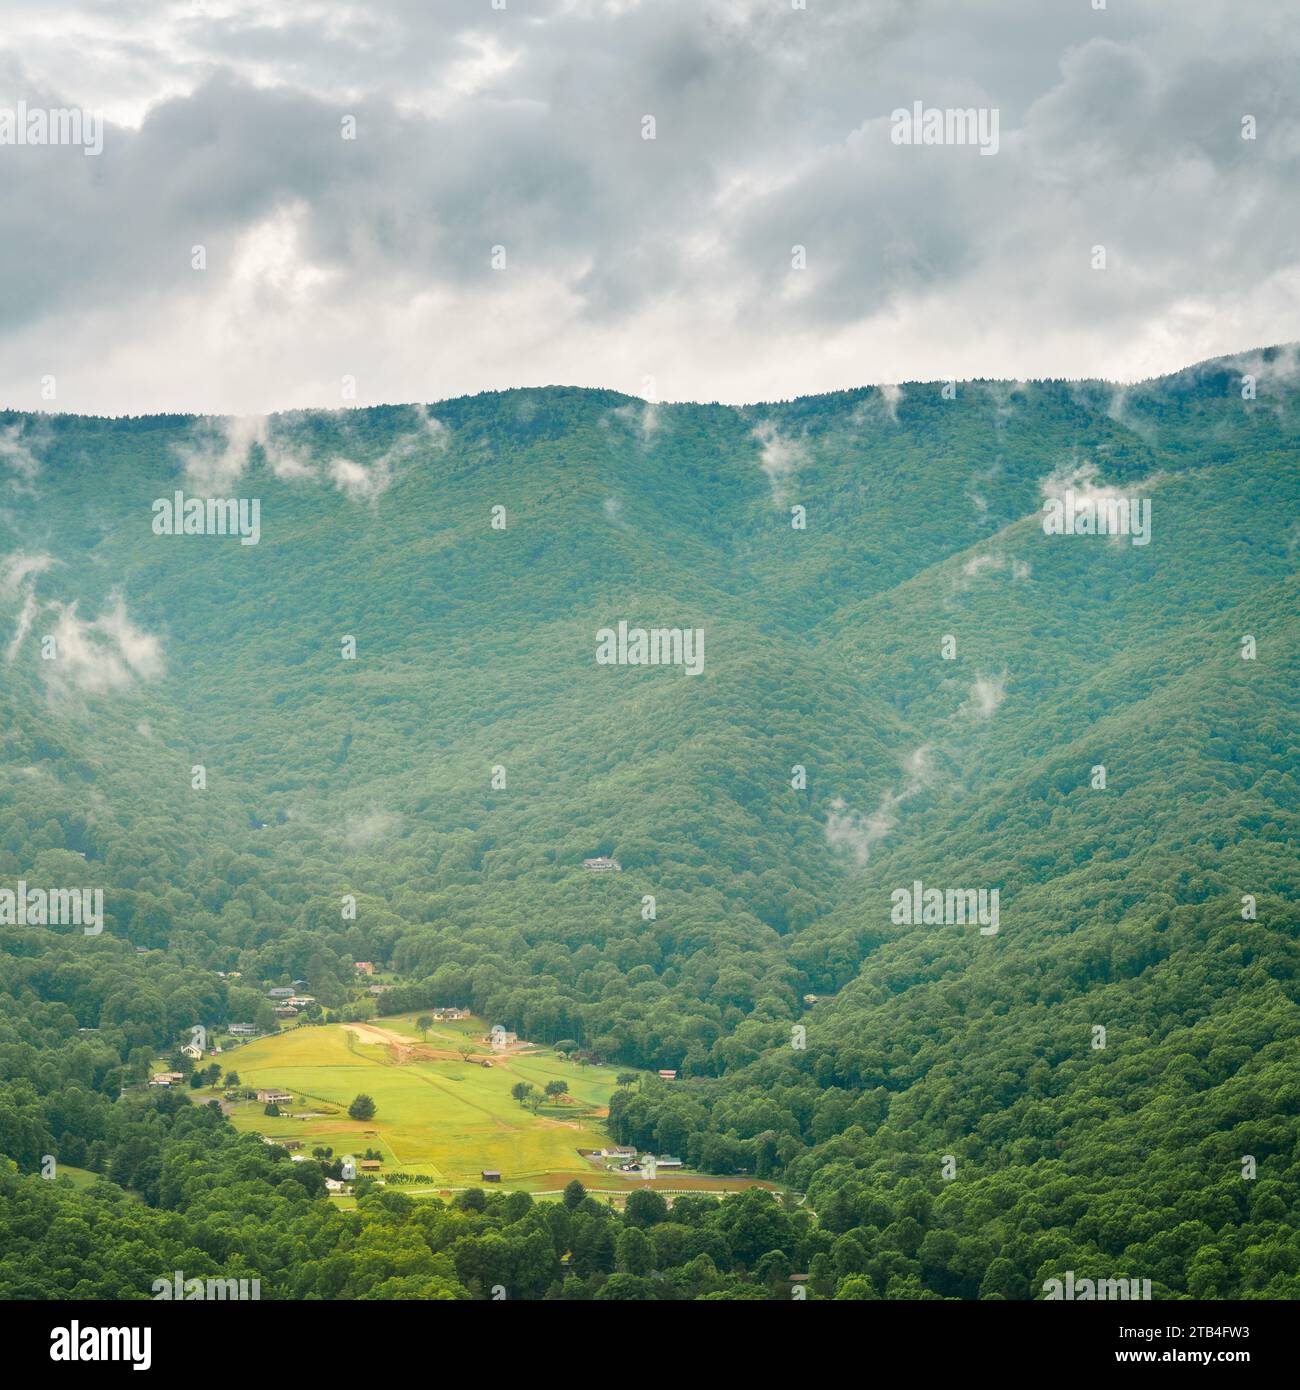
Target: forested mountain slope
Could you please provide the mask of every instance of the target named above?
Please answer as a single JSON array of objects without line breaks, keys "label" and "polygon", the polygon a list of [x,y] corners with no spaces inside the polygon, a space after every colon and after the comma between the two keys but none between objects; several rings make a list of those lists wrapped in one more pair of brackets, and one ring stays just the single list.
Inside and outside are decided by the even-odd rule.
[{"label": "forested mountain slope", "polygon": [[[407,407],[233,421],[0,416],[0,882],[103,887],[105,932],[0,926],[0,1148],[31,1174],[45,1152],[73,1152],[180,1216],[196,1199],[158,1178],[205,1126],[207,1163],[241,1146],[169,1100],[119,1092],[182,1029],[247,1012],[259,993],[213,974],[238,969],[246,982],[303,978],[326,1007],[341,1006],[358,958],[399,970],[404,1007],[460,1001],[539,1042],[573,1038],[610,1060],[682,1071],[682,1081],[615,1095],[611,1131],[716,1171],[755,1171],[809,1194],[810,1217],[764,1234],[662,1238],[653,1269],[679,1269],[706,1252],[720,1278],[680,1277],[641,1296],[765,1296],[757,1261],[772,1250],[813,1269],[817,1293],[1029,1297],[1065,1270],[1152,1278],[1165,1294],[1295,1296],[1298,1283],[1297,734],[1300,394],[1294,349],[1271,349],[1129,388],[1072,382],[908,384],[746,408],[648,404],[611,393],[548,387]],[[703,671],[596,664],[597,630],[619,624],[703,629]],[[153,502],[184,493],[260,499],[260,540],[153,534]],[[1043,502],[1064,495],[1150,499],[1150,539],[1044,534]],[[891,921],[892,893],[914,883],[1000,893],[998,929]],[[425,1220],[429,1289],[480,1292],[481,1273],[444,1252],[486,1236]],[[615,854],[622,874],[586,874],[582,858]],[[58,1189],[31,1202],[117,1200]],[[264,1260],[233,1240],[212,1258]],[[304,1213],[320,1205],[306,1180],[292,1180]],[[576,1296],[604,1288],[603,1254]]]}]

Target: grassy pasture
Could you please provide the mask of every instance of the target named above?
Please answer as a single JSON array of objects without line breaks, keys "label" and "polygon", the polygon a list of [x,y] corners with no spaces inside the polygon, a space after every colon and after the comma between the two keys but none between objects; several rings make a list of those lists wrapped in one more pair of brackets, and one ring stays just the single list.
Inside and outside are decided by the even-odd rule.
[{"label": "grassy pasture", "polygon": [[[239,1129],[302,1142],[306,1153],[319,1144],[360,1157],[369,1147],[385,1154],[384,1173],[425,1174],[449,1188],[478,1184],[481,1169],[498,1169],[506,1186],[536,1189],[573,1177],[618,1191],[630,1184],[602,1173],[577,1155],[578,1148],[599,1148],[609,1141],[601,1121],[617,1076],[613,1068],[580,1066],[542,1048],[499,1054],[477,1041],[487,1030],[480,1019],[435,1025],[423,1041],[411,1015],[357,1024],[294,1028],[237,1048],[222,1059],[226,1067],[238,1071],[243,1085],[292,1091],[296,1103],[282,1108],[296,1115],[322,1111],[306,1118],[268,1117],[257,1103],[237,1103],[230,1118]],[[522,1080],[542,1090],[548,1080],[562,1079],[570,1086],[567,1103],[545,1103],[535,1116],[510,1096],[510,1087]],[[373,1096],[377,1109],[374,1119],[360,1123],[347,1117],[347,1106],[360,1091]],[[459,1056],[460,1047],[473,1047],[469,1061]]]}]

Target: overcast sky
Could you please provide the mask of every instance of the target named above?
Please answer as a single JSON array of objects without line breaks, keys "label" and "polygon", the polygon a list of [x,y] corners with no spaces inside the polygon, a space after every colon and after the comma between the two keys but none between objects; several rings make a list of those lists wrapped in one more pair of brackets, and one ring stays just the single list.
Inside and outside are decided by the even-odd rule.
[{"label": "overcast sky", "polygon": [[[342,378],[356,378],[356,402],[430,401],[477,390],[548,383],[607,386],[662,399],[756,401],[863,384],[956,376],[1149,376],[1222,352],[1300,338],[1300,25],[1295,4],[1242,0],[928,0],[628,0],[370,0],[365,4],[0,0],[0,109],[78,107],[104,114],[103,151],[0,144],[0,406],[120,413],[165,410],[244,413],[344,404]],[[921,102],[928,108],[996,108],[999,147],[896,145],[891,112]]]}]

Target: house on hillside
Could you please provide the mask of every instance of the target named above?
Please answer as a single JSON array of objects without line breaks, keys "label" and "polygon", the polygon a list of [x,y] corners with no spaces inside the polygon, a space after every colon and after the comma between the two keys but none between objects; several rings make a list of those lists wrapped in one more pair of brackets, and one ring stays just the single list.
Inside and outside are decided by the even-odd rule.
[{"label": "house on hillside", "polygon": [[677,1071],[670,1069],[662,1069],[657,1072],[659,1079],[666,1081],[673,1081],[677,1079]]},{"label": "house on hillside", "polygon": [[255,1035],[257,1031],[255,1025],[248,1023],[231,1023],[227,1025],[227,1032],[233,1037],[250,1037]]},{"label": "house on hillside", "polygon": [[182,1046],[180,1049],[181,1054],[193,1060],[200,1060],[203,1055],[203,1049],[194,1043],[189,1043]]},{"label": "house on hillside", "polygon": [[293,996],[295,992],[293,988],[289,987],[273,987],[267,991],[268,997],[275,999],[287,999]]},{"label": "house on hillside", "polygon": [[665,1168],[678,1169],[683,1166],[681,1158],[673,1156],[659,1156],[655,1161],[656,1167],[661,1169]]},{"label": "house on hillside", "polygon": [[284,1090],[274,1089],[263,1089],[256,1092],[256,1098],[259,1103],[270,1104],[268,1103],[282,1104],[293,1103],[293,1094]]},{"label": "house on hillside", "polygon": [[373,1159],[363,1159],[359,1165],[360,1169],[364,1172],[376,1172],[381,1170],[382,1166],[381,1161]]},{"label": "house on hillside", "polygon": [[148,1085],[169,1087],[181,1083],[184,1079],[184,1074],[180,1072],[161,1072],[152,1074]]},{"label": "house on hillside", "polygon": [[586,870],[596,872],[621,872],[621,864],[614,858],[607,856],[598,856],[582,860],[582,867]]},{"label": "house on hillside", "polygon": [[485,1182],[494,1182],[499,1183],[501,1180],[501,1173],[497,1170],[481,1170],[481,1179]]},{"label": "house on hillside", "polygon": [[370,976],[374,974],[374,963],[367,961],[358,961],[353,963],[355,971],[361,975]]},{"label": "house on hillside", "polygon": [[316,1002],[314,996],[304,995],[293,995],[285,1000],[285,1005],[300,1009],[305,1008]]}]

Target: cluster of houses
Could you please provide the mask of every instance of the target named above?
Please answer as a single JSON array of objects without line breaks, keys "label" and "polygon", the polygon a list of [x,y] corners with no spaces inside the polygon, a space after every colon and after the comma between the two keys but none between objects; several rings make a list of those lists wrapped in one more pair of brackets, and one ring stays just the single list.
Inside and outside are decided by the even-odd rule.
[{"label": "cluster of houses", "polygon": [[267,990],[268,999],[278,1001],[272,1010],[277,1018],[295,1018],[298,1013],[316,1002],[314,996],[297,993],[294,988],[281,986]]},{"label": "cluster of houses", "polygon": [[626,1146],[614,1146],[601,1149],[596,1156],[603,1160],[616,1171],[623,1173],[640,1173],[649,1171],[682,1169],[683,1165],[681,1158],[669,1155],[657,1156],[649,1153],[639,1154],[635,1148]]}]

